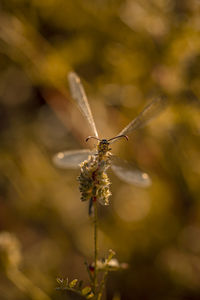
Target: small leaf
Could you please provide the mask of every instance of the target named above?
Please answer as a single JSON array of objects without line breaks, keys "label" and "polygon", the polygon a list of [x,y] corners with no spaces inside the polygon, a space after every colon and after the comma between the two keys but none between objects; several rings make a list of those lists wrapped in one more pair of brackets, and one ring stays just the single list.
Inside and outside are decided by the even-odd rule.
[{"label": "small leaf", "polygon": [[69,287],[72,288],[74,288],[76,285],[78,281],[78,279],[76,279],[72,280],[69,284]]},{"label": "small leaf", "polygon": [[90,294],[86,296],[86,299],[90,299],[94,297],[94,295],[92,291],[91,293],[88,293]]},{"label": "small leaf", "polygon": [[63,284],[63,279],[61,278],[56,278],[57,283],[59,284]]},{"label": "small leaf", "polygon": [[83,280],[81,280],[80,282],[79,280],[78,287],[77,287],[80,291],[81,289],[83,284]]},{"label": "small leaf", "polygon": [[111,249],[109,249],[109,253],[107,261],[108,259],[108,261],[112,259],[113,257],[113,255],[114,257],[116,253]]},{"label": "small leaf", "polygon": [[82,292],[82,296],[83,294],[84,296],[90,293],[91,291],[91,287],[87,286],[84,288],[83,288],[81,292]]}]

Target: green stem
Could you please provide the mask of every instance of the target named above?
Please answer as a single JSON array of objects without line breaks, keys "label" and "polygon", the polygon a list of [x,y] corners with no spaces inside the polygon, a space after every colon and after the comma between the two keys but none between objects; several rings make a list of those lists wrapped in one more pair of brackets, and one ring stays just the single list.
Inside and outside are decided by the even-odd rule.
[{"label": "green stem", "polygon": [[103,293],[104,287],[105,289],[105,284],[108,273],[108,270],[106,270],[103,276],[103,278],[101,282],[99,291],[98,295],[97,300],[101,300]]},{"label": "green stem", "polygon": [[97,268],[98,252],[97,242],[98,238],[98,221],[97,206],[97,202],[96,199],[93,203],[94,207],[94,294],[96,293],[97,283]]}]

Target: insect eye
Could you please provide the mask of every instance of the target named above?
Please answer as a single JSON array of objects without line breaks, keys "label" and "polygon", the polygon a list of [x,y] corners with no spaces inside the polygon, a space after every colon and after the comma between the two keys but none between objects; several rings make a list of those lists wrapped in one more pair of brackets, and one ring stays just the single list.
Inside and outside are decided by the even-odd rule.
[{"label": "insect eye", "polygon": [[108,141],[105,139],[103,139],[102,142],[104,144],[108,144]]}]

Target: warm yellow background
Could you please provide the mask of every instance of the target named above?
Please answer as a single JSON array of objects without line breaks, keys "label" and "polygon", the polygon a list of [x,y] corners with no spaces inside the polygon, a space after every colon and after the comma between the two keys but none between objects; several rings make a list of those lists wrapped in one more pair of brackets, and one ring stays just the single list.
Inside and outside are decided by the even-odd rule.
[{"label": "warm yellow background", "polygon": [[88,282],[83,260],[93,261],[93,238],[92,223],[87,214],[88,204],[80,202],[77,179],[78,171],[55,169],[51,157],[60,150],[86,148],[84,140],[91,133],[75,104],[69,97],[67,75],[70,70],[75,70],[80,76],[88,96],[100,136],[105,138],[114,136],[137,115],[146,104],[157,95],[164,94],[169,100],[168,108],[146,127],[133,134],[128,142],[121,140],[113,146],[113,152],[128,160],[134,161],[151,176],[153,183],[151,188],[143,189],[122,183],[110,172],[113,193],[110,207],[100,207],[100,236],[99,247],[101,256],[105,255],[110,247],[116,251],[118,260],[130,263],[128,270],[110,274],[107,286],[107,299],[144,300],[196,300],[200,298],[200,104],[200,2],[196,0],[185,1],[161,0],[25,0],[2,0],[0,4],[0,226],[0,255],[1,259],[0,284],[0,300],[78,299],[56,290],[56,277],[78,278]]}]

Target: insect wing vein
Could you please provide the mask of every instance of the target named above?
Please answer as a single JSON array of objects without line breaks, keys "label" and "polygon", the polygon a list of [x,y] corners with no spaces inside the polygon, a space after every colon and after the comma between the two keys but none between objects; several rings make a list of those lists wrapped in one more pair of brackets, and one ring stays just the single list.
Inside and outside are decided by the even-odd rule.
[{"label": "insect wing vein", "polygon": [[78,169],[81,162],[82,162],[88,158],[89,156],[94,154],[95,153],[88,149],[82,149],[78,150],[75,150],[60,152],[56,154],[53,158],[53,161],[54,163],[57,167],[65,169],[66,168]]},{"label": "insect wing vein", "polygon": [[[125,127],[118,135],[126,135],[137,129],[138,129],[144,126],[152,119],[163,110],[166,105],[166,98],[164,97],[159,97],[146,106],[142,112]],[[115,142],[116,140],[112,141]]]},{"label": "insect wing vein", "polygon": [[111,167],[113,171],[116,175],[119,178],[123,181],[127,183],[132,184],[136,186],[143,187],[147,187],[151,185],[151,180],[148,174],[144,172],[137,167],[132,164],[134,163],[130,163],[115,156],[112,156],[112,163]]},{"label": "insect wing vein", "polygon": [[83,115],[85,117],[89,124],[93,134],[97,137],[98,137],[98,135],[96,127],[91,111],[87,98],[86,94],[79,78],[76,73],[72,72],[70,72],[68,76],[68,79],[71,93],[72,97],[76,100],[77,104]]}]

